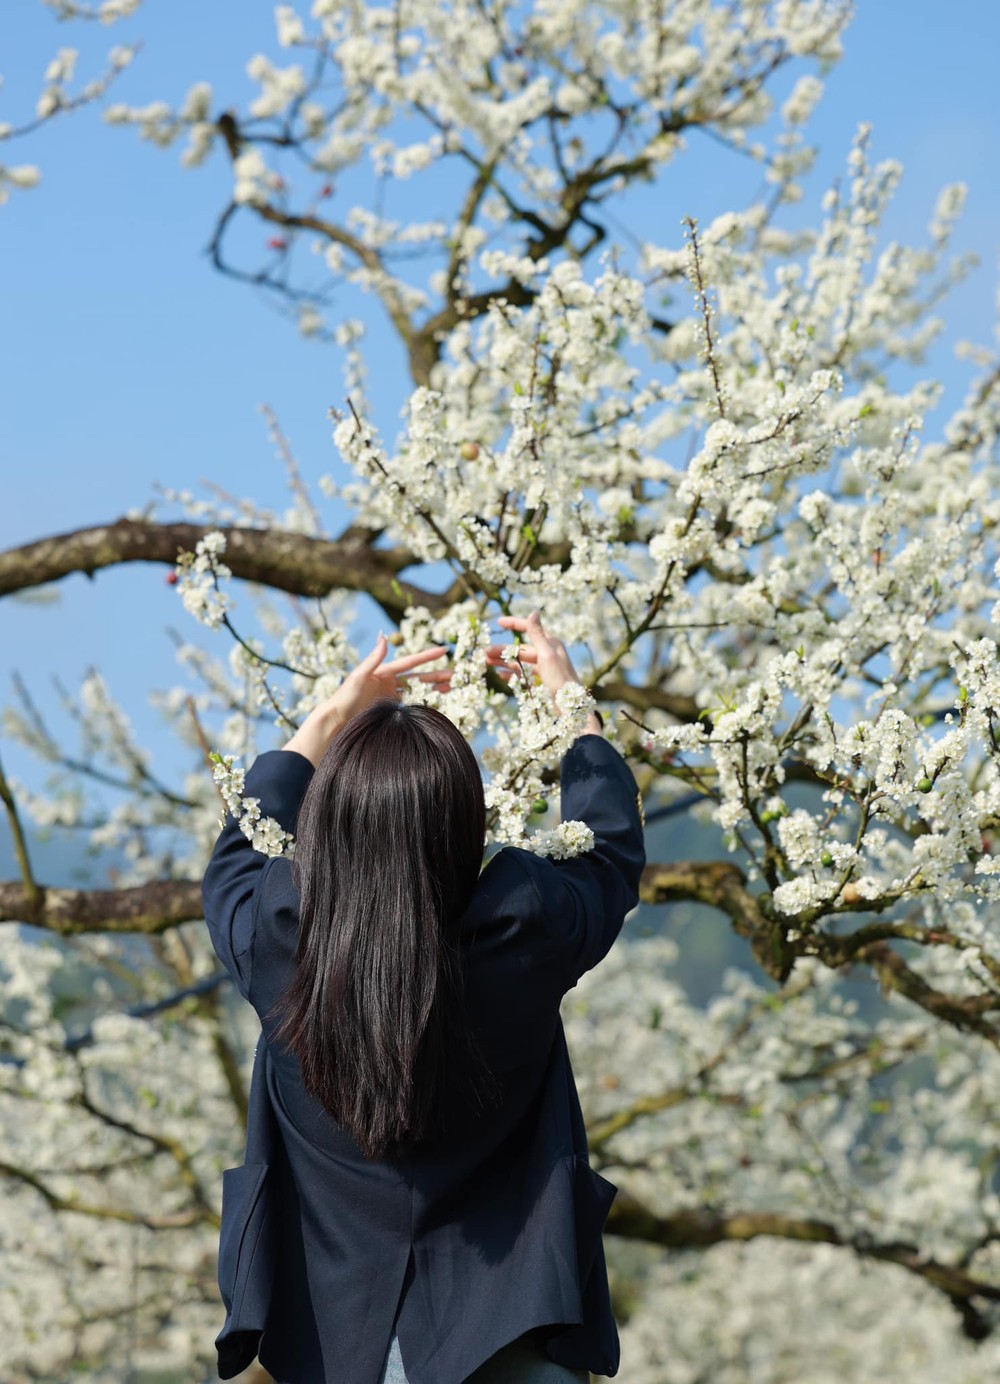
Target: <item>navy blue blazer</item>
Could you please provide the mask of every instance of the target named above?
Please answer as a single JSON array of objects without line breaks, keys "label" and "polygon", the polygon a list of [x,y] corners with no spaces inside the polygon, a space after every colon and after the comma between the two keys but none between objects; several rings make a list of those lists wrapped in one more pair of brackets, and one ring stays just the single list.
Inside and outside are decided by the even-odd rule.
[{"label": "navy blue blazer", "polygon": [[[216,1343],[220,1378],[232,1378],[255,1358],[285,1384],[377,1384],[395,1327],[409,1384],[461,1384],[485,1359],[534,1327],[552,1360],[601,1375],[615,1375],[621,1354],[609,1293],[601,1231],[618,1188],[589,1166],[585,1129],[559,1012],[561,998],[608,953],[637,897],[645,857],[641,803],[634,777],[621,753],[597,734],[576,739],[560,765],[563,819],[582,819],[594,830],[594,849],[570,860],[552,860],[506,845],[486,863],[460,925],[468,1008],[501,1097],[478,1116],[463,1105],[448,1141],[422,1140],[404,1157],[367,1161],[353,1138],[305,1091],[296,1059],[275,1040],[269,1013],[294,975],[299,912],[289,859],[257,854],[230,815],[219,838],[202,884],[205,916],[217,954],[263,1022],[252,1081],[245,1164],[224,1173],[218,1279],[227,1317]],[[261,754],[247,772],[244,792],[260,799],[260,810],[291,831],[314,766],[293,750]]]}]

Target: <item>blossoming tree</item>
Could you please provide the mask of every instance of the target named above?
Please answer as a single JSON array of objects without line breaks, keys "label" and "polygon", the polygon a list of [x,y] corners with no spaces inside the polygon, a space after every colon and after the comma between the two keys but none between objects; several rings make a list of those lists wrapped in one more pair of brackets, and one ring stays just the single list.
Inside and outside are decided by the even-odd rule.
[{"label": "blossoming tree", "polygon": [[[758,972],[725,971],[709,1004],[694,1006],[676,981],[672,938],[634,936],[566,997],[564,1012],[596,1162],[621,1188],[606,1226],[622,1265],[634,1245],[622,1354],[628,1384],[985,1380],[999,1368],[1000,883],[1000,657],[999,362],[971,347],[968,396],[944,423],[925,424],[943,389],[921,371],[938,297],[966,267],[948,249],[963,190],[945,189],[922,245],[881,244],[879,227],[901,169],[872,160],[864,127],[809,230],[784,224],[814,156],[804,131],[850,14],[842,0],[572,0],[367,6],[315,0],[309,15],[277,7],[277,55],[248,62],[260,93],[246,110],[218,110],[204,82],[180,104],[108,105],[105,118],[200,163],[216,152],[232,180],[211,241],[216,268],[269,290],[306,332],[342,348],[348,378],[331,422],[341,470],[308,487],[272,418],[292,486],[288,514],[170,494],[162,506],[0,553],[0,595],[130,561],[166,563],[188,612],[216,637],[178,650],[198,689],[159,694],[178,735],[178,773],[164,783],[98,673],[70,699],[86,748],[64,750],[22,684],[4,727],[62,772],[61,787],[45,797],[0,777],[22,876],[0,884],[2,966],[0,1312],[10,1377],[121,1379],[123,1329],[133,1362],[207,1375],[219,1316],[213,1279],[220,1171],[240,1157],[250,1025],[223,985],[200,924],[199,875],[227,802],[261,851],[294,848],[242,793],[242,768],[339,684],[360,653],[350,633],[373,606],[402,651],[439,641],[453,647],[451,690],[414,684],[406,695],[441,707],[482,751],[492,839],[562,856],[587,848],[587,830],[558,820],[558,757],[595,699],[639,778],[649,819],[684,813],[721,829],[719,858],[651,860],[642,885],[647,906],[691,901],[717,909],[749,944]],[[702,132],[761,163],[770,191],[758,203],[637,241],[614,228]],[[575,649],[584,683],[559,719],[537,685],[499,680],[487,661],[491,617],[533,609]],[[129,862],[111,890],[55,889],[34,877],[24,816],[79,824]],[[412,375],[399,436],[382,436],[366,373],[365,331],[374,311],[388,315]],[[420,223],[385,210],[402,182],[438,214]],[[75,54],[63,49],[47,79],[61,94],[37,118],[66,109]],[[880,1001],[862,1013],[840,984],[848,973],[877,977]],[[113,19],[138,7],[50,2],[62,17]],[[240,222],[267,228],[266,262],[241,259]],[[774,133],[772,85],[786,67],[801,70]],[[324,496],[350,507],[350,526],[331,533]],[[101,808],[100,784],[127,789],[124,805]],[[9,186],[38,180],[30,165],[0,171]]]}]

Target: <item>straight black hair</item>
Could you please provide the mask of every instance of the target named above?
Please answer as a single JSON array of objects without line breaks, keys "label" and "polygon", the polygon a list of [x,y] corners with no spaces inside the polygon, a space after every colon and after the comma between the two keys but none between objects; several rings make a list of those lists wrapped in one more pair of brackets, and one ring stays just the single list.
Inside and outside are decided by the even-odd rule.
[{"label": "straight black hair", "polygon": [[298,1057],[306,1089],[353,1135],[367,1158],[381,1158],[402,1151],[410,1142],[442,1130],[445,1091],[479,1102],[493,1086],[465,1011],[458,922],[472,895],[483,862],[485,809],[482,781],[474,752],[456,726],[436,709],[385,698],[354,716],[334,739],[309,783],[298,816],[292,878],[301,896],[296,975],[278,1007],[278,1038]]}]

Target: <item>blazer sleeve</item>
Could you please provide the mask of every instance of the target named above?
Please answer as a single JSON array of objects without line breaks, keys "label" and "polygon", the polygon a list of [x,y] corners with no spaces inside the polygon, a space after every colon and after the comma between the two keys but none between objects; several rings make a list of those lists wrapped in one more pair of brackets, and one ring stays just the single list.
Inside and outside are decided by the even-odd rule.
[{"label": "blazer sleeve", "polygon": [[[231,813],[227,813],[225,824],[216,843],[202,882],[203,912],[216,953],[244,997],[248,998],[256,913],[256,901],[266,870],[280,858],[267,856],[255,850]],[[244,796],[259,798],[261,815],[274,817],[285,831],[293,833],[301,802],[315,769],[311,762],[296,751],[280,750],[260,754],[245,775]]]},{"label": "blazer sleeve", "polygon": [[562,820],[583,820],[594,832],[594,845],[589,852],[567,859],[543,858],[523,849],[515,849],[535,888],[539,912],[538,925],[557,949],[565,990],[574,987],[584,973],[598,964],[608,953],[620,931],[626,916],[639,902],[639,885],[646,858],[644,839],[644,817],[639,790],[632,771],[618,750],[600,735],[587,734],[578,738],[563,757],[561,768],[561,800]]}]

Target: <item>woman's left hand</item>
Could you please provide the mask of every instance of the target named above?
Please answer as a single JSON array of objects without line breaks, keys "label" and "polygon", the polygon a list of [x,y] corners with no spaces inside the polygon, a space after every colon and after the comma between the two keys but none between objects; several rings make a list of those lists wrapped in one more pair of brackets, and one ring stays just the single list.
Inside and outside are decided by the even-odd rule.
[{"label": "woman's left hand", "polygon": [[416,673],[411,670],[448,653],[447,646],[436,646],[383,663],[389,646],[385,635],[380,632],[374,648],[351,672],[333,695],[314,709],[283,748],[297,751],[317,766],[336,734],[351,718],[379,698],[400,696],[408,677],[431,683],[440,690],[449,691],[452,674],[450,667]]}]

